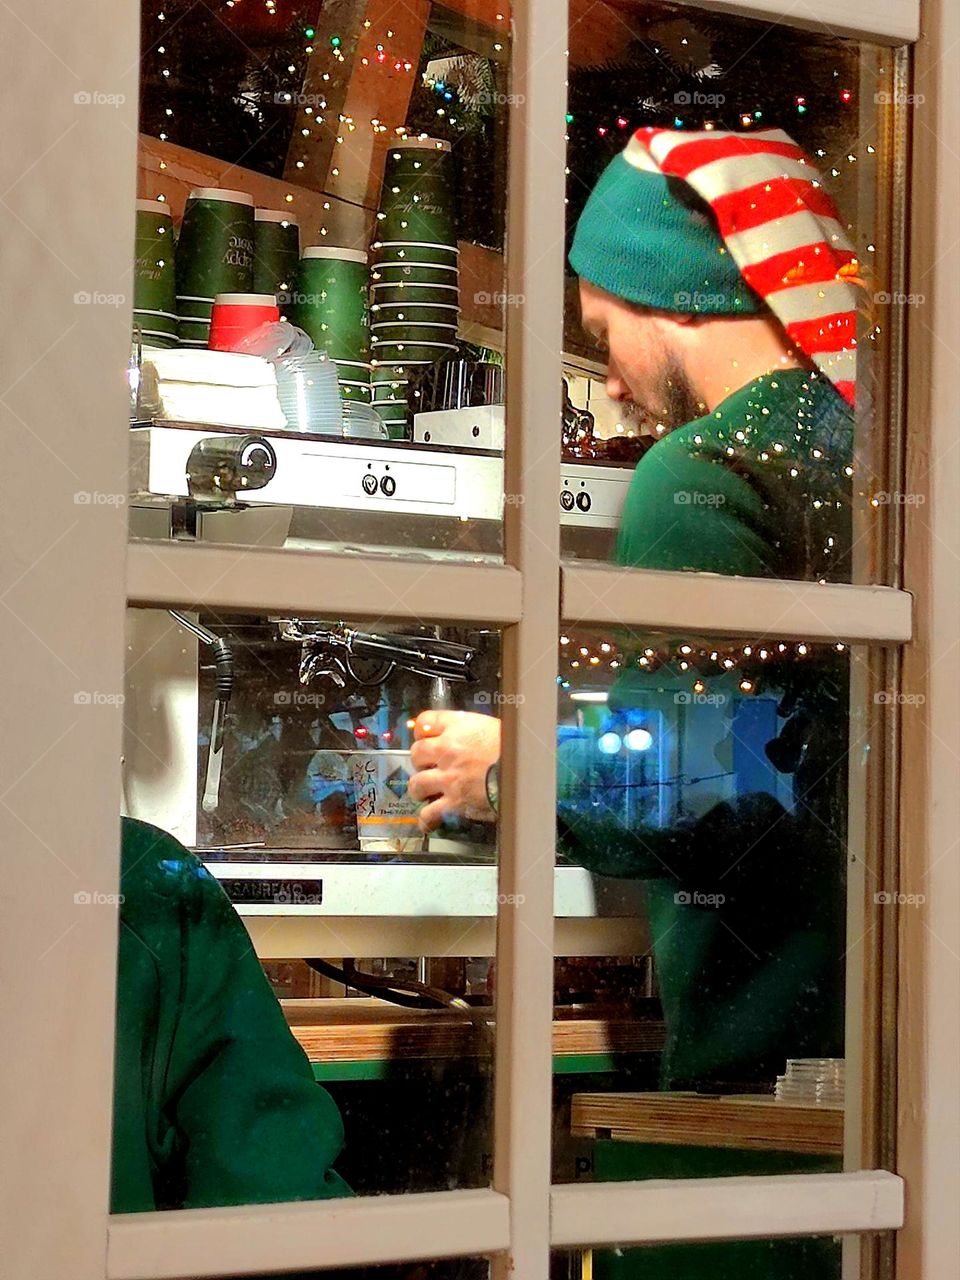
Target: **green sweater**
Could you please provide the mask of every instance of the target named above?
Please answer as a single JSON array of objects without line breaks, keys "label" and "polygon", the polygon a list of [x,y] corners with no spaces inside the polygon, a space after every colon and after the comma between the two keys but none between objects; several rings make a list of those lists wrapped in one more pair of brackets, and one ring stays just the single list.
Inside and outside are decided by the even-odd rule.
[{"label": "green sweater", "polygon": [[315,1082],[307,1059],[290,1032],[244,928],[228,899],[201,862],[169,835],[145,823],[123,819],[112,1185],[113,1212],[272,1202],[349,1195],[351,1191],[331,1167],[343,1144],[342,1121],[331,1096]]},{"label": "green sweater", "polygon": [[[661,1083],[668,1088],[719,1081],[772,1081],[787,1057],[842,1056],[843,1004],[845,672],[835,659],[812,660],[799,677],[816,712],[804,779],[795,776],[793,813],[765,793],[743,796],[669,829],[627,829],[613,817],[595,816],[558,806],[558,847],[568,858],[600,874],[646,880],[650,926],[667,1031]],[[785,578],[849,580],[852,415],[829,382],[798,370],[764,377],[731,395],[715,412],[671,433],[653,446],[636,467],[624,509],[615,558],[623,566]],[[681,899],[689,891],[724,894],[723,906],[694,905]],[[633,667],[620,682],[635,689],[644,676]]]}]

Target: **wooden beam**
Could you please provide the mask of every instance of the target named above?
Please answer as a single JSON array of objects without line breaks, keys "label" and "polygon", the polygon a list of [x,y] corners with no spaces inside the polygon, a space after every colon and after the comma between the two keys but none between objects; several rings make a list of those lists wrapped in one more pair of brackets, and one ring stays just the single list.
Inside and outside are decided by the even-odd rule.
[{"label": "wooden beam", "polygon": [[257,206],[288,210],[299,221],[302,245],[326,242],[366,249],[372,236],[374,218],[372,213],[322,191],[315,191],[285,180],[280,180],[141,133],[139,140],[137,193],[140,198],[155,199],[162,195],[171,208],[175,222],[179,222],[190,190],[196,187],[219,187],[246,191],[253,195]]}]

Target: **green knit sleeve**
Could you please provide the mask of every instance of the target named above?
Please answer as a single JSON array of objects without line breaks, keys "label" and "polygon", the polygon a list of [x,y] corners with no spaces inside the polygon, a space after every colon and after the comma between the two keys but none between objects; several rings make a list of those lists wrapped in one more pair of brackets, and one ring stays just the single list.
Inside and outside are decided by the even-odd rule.
[{"label": "green knit sleeve", "polygon": [[623,510],[614,560],[620,565],[665,570],[687,570],[746,576],[778,575],[777,552],[778,538],[767,503],[750,470],[739,460],[736,466],[728,460],[721,445],[696,434],[697,423],[675,431],[656,444],[637,465]]},{"label": "green knit sleeve", "polygon": [[190,886],[182,905],[182,947],[180,1015],[171,1053],[169,1105],[184,1141],[184,1207],[274,1202],[351,1194],[331,1166],[344,1144],[340,1113],[328,1092],[315,1083],[309,1063],[290,1032],[242,924],[222,890],[198,860],[186,855]]},{"label": "green knit sleeve", "polygon": [[557,818],[557,849],[564,857],[596,874],[617,878],[648,879],[663,877],[679,878],[689,859],[689,837],[686,831],[678,829],[660,830],[648,827],[628,827],[610,815],[601,816],[576,810],[570,806],[559,804]]}]

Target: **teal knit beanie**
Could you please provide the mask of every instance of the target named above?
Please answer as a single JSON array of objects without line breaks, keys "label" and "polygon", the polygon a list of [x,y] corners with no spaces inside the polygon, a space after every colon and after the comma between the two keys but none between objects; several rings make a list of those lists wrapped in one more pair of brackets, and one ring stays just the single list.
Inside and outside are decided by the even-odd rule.
[{"label": "teal knit beanie", "polygon": [[745,281],[720,236],[713,213],[688,184],[679,179],[636,168],[620,153],[610,162],[594,188],[578,222],[568,261],[577,275],[618,298],[655,309],[686,314],[726,315],[755,314],[764,309],[764,302]]}]

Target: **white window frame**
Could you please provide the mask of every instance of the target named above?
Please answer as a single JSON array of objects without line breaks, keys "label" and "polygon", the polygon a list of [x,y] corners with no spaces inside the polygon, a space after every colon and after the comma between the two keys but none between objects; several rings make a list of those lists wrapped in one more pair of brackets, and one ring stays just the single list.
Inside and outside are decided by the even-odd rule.
[{"label": "white window frame", "polygon": [[[489,1253],[497,1280],[547,1280],[550,1247],[897,1229],[900,1280],[937,1280],[960,1273],[960,1093],[955,1086],[960,1025],[960,885],[955,845],[960,823],[960,652],[959,648],[960,456],[955,440],[960,381],[952,337],[960,331],[952,160],[956,159],[960,16],[953,0],[925,0],[914,75],[927,100],[914,122],[913,187],[931,197],[913,208],[910,280],[923,283],[931,305],[909,319],[908,461],[912,486],[929,500],[908,514],[905,591],[742,581],[559,565],[558,492],[563,230],[563,128],[557,105],[565,78],[565,15],[557,0],[518,0],[514,18],[512,135],[506,293],[527,298],[510,312],[507,333],[509,435],[506,462],[506,553],[504,567],[424,566],[413,561],[151,546],[127,550],[123,507],[76,501],[76,493],[126,494],[127,418],[121,370],[129,352],[129,307],[76,306],[76,292],[129,292],[136,157],[138,34],[133,0],[63,0],[41,6],[0,5],[4,142],[0,187],[0,410],[15,480],[1,503],[4,751],[0,820],[7,863],[3,902],[0,1206],[4,1271],[17,1280],[153,1280]],[[494,1181],[490,1189],[360,1200],[110,1217],[108,1207],[117,913],[108,907],[76,910],[74,892],[116,887],[121,715],[118,706],[75,706],[77,691],[119,692],[122,687],[124,605],[306,606],[320,613],[502,622],[505,688],[524,697],[504,710],[500,890],[519,901],[499,918]],[[550,1187],[552,940],[553,763],[523,743],[549,740],[555,729],[555,640],[561,601],[563,617],[654,627],[700,625],[749,635],[758,617],[779,619],[773,633],[835,636],[904,649],[904,678],[926,691],[928,714],[901,727],[911,786],[903,805],[901,874],[906,887],[924,882],[929,911],[900,919],[900,1128],[896,1168],[845,1174]],[[699,8],[860,35],[891,45],[918,40],[921,0],[687,0]],[[81,92],[125,95],[119,106],[74,103]]]}]

